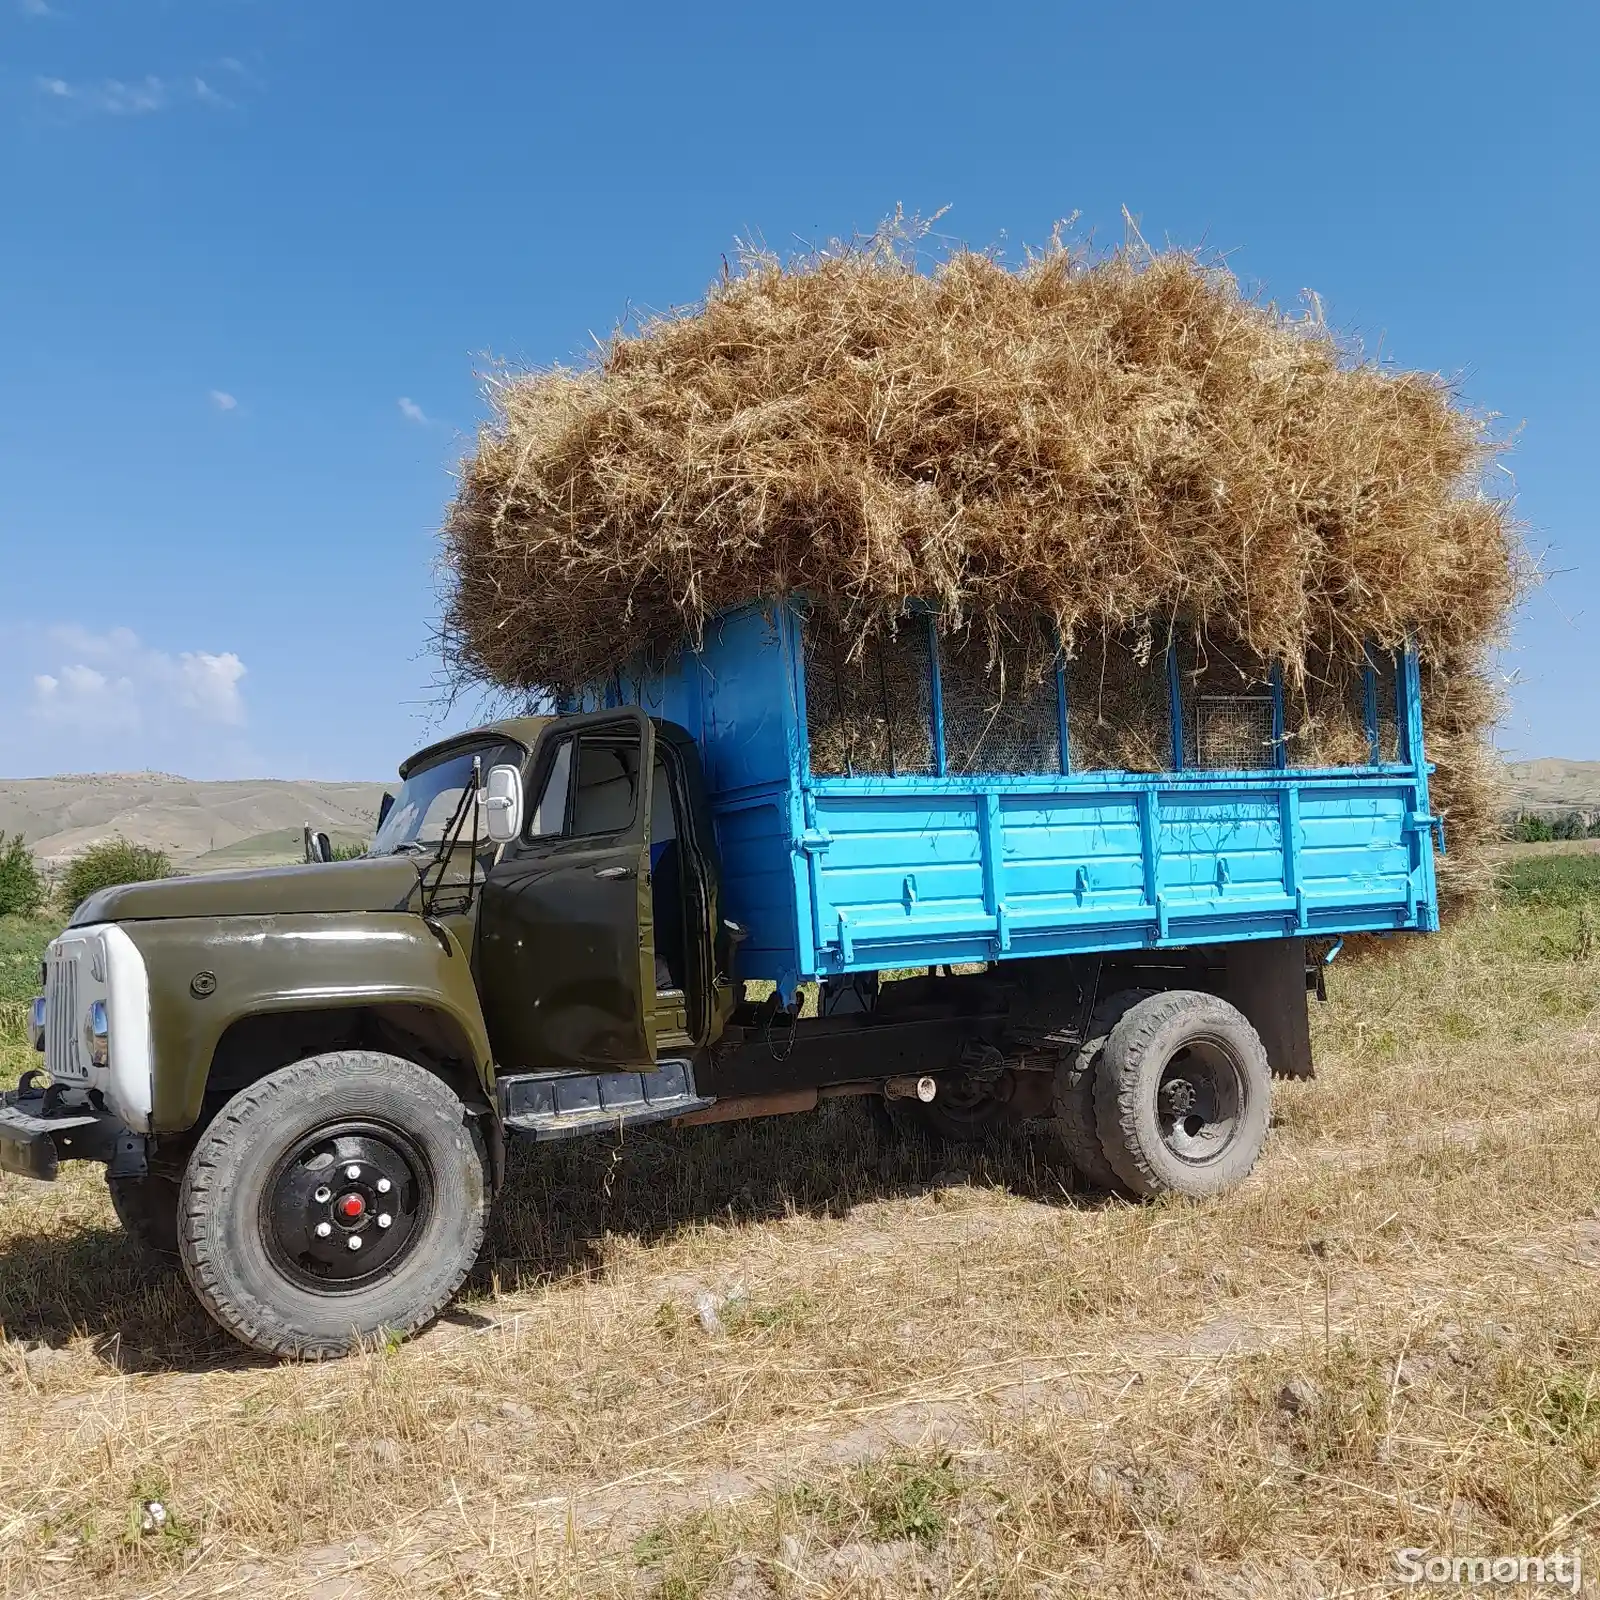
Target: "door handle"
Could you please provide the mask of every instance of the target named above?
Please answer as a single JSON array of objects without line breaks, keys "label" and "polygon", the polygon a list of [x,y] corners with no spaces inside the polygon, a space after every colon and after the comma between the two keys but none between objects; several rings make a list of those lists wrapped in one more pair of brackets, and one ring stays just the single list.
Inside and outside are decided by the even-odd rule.
[{"label": "door handle", "polygon": [[618,865],[595,869],[593,876],[598,880],[613,881],[634,877],[634,868]]}]

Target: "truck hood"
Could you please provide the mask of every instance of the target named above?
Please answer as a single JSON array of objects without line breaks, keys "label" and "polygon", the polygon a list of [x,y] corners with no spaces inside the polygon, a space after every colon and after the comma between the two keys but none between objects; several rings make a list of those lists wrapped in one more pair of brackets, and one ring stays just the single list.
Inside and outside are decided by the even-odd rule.
[{"label": "truck hood", "polygon": [[397,856],[341,862],[203,874],[124,885],[103,890],[85,900],[72,917],[73,925],[136,920],[288,914],[393,911],[406,909],[419,883],[419,863],[415,858]]}]

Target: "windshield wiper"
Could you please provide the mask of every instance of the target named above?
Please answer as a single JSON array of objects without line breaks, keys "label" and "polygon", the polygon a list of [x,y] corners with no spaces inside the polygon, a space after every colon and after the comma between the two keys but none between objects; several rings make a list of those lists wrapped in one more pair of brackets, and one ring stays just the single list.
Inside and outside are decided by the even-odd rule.
[{"label": "windshield wiper", "polygon": [[401,842],[387,853],[390,855],[418,853],[419,854],[429,853],[437,849],[441,840],[430,843],[414,840]]}]

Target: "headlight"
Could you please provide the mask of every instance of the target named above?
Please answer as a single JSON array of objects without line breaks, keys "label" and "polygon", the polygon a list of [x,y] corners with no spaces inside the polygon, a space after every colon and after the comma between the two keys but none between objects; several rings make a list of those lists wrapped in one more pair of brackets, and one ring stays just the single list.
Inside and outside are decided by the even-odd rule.
[{"label": "headlight", "polygon": [[90,1059],[96,1067],[105,1067],[109,1061],[108,1020],[107,1011],[104,1001],[96,1000],[91,1004],[87,1025]]},{"label": "headlight", "polygon": [[32,999],[30,1015],[30,1025],[33,1048],[42,1053],[46,1047],[47,1003],[45,997],[41,995]]}]

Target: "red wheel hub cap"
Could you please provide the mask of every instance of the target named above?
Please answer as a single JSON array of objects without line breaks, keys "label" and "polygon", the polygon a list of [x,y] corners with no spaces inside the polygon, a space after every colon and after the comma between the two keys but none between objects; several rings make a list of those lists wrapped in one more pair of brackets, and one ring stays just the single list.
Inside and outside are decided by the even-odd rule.
[{"label": "red wheel hub cap", "polygon": [[364,1200],[358,1195],[351,1194],[342,1198],[338,1204],[341,1215],[348,1219],[354,1219],[360,1216],[364,1209]]}]

